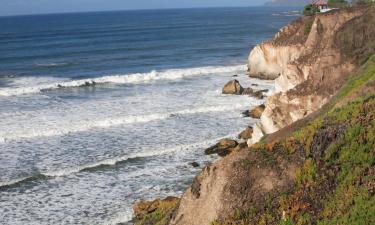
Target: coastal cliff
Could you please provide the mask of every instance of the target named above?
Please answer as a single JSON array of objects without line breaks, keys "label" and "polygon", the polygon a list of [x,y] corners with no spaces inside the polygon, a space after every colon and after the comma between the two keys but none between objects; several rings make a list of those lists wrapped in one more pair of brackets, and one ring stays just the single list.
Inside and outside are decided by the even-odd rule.
[{"label": "coastal cliff", "polygon": [[[276,94],[268,98],[265,111],[261,118],[261,122],[256,125],[257,129],[253,139],[249,140],[249,145],[258,142],[263,135],[273,133],[307,116],[320,108],[329,101],[332,96],[336,94],[340,87],[346,82],[348,75],[356,69],[370,54],[368,43],[373,35],[373,26],[365,21],[374,16],[374,9],[363,8],[337,10],[327,14],[318,14],[312,17],[304,17],[283,28],[272,40],[255,47],[250,53],[248,66],[250,76],[268,79],[275,79]],[[348,56],[347,52],[357,51],[357,57]],[[348,43],[349,38],[355,42]]]},{"label": "coastal cliff", "polygon": [[265,79],[275,79],[277,93],[269,97],[259,123],[253,127],[252,139],[222,159],[205,167],[171,211],[164,215],[157,210],[149,213],[138,224],[202,225],[241,224],[373,224],[375,220],[375,86],[375,13],[375,5],[363,7],[337,10],[327,14],[321,14],[311,17],[304,17],[283,28],[272,40],[255,47],[249,55],[249,76]]}]

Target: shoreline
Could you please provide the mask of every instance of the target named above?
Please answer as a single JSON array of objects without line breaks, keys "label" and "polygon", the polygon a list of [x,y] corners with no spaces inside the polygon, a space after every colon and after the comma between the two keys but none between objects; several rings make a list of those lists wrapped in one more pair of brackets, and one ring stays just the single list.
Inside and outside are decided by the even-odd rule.
[{"label": "shoreline", "polygon": [[[235,207],[251,204],[247,207],[271,207],[273,219],[287,221],[287,216],[293,216],[285,209],[280,216],[277,204],[268,203],[263,197],[270,195],[274,198],[280,198],[277,192],[284,191],[288,193],[294,191],[289,184],[296,184],[301,169],[312,165],[310,151],[304,147],[299,149],[295,139],[302,138],[301,142],[306,141],[302,137],[288,139],[288,135],[293,135],[295,130],[304,129],[305,121],[313,121],[320,115],[326,112],[326,108],[333,107],[332,102],[346,84],[348,77],[360,68],[357,58],[366,59],[371,56],[372,52],[362,52],[354,58],[341,50],[347,47],[336,33],[348,32],[341,35],[361,35],[354,33],[351,29],[356,26],[363,27],[367,35],[375,36],[375,31],[361,19],[370,17],[375,7],[369,6],[337,10],[324,14],[301,18],[282,28],[278,34],[271,40],[256,46],[251,52],[249,58],[249,73],[267,78],[275,78],[276,93],[268,97],[260,118],[260,122],[252,127],[253,136],[246,145],[234,144],[226,140],[210,148],[226,152],[221,159],[205,167],[197,176],[189,189],[185,192],[174,206],[166,207],[162,206],[153,208],[148,211],[150,202],[142,202],[146,207],[145,212],[136,212],[138,219],[142,219],[139,224],[148,216],[152,216],[154,212],[164,212],[164,218],[161,224],[205,224],[212,223],[219,224],[224,221],[247,221],[246,207],[244,212],[237,212]],[[243,88],[232,81],[232,94],[242,94]],[[257,221],[262,221],[262,214],[250,216]],[[325,77],[325,68],[329,69],[331,77]],[[237,166],[245,163],[246,170]],[[317,204],[318,199],[312,199],[312,204]],[[352,45],[353,51],[357,49],[359,45]],[[307,33],[306,26],[312,21]],[[272,133],[272,138],[265,141]],[[360,39],[364,45],[366,40]],[[287,148],[297,148],[291,151]],[[316,136],[310,137],[315,141]],[[310,142],[307,146],[312,148]],[[245,193],[250,190],[250,194]]]}]

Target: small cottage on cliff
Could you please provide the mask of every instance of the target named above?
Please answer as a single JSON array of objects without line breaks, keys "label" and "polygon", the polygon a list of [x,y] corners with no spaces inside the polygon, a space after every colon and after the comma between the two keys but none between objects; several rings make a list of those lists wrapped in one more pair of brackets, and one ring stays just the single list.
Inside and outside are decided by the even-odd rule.
[{"label": "small cottage on cliff", "polygon": [[325,0],[314,0],[312,4],[314,6],[319,9],[320,12],[323,13],[327,12],[331,10],[332,9],[328,7],[328,2]]}]

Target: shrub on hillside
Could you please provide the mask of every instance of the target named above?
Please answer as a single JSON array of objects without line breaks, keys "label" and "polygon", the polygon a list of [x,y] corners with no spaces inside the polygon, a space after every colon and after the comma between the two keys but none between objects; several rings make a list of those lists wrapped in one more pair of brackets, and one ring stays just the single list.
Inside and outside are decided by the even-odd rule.
[{"label": "shrub on hillside", "polygon": [[315,6],[311,4],[309,4],[305,6],[304,9],[303,14],[306,16],[311,16],[320,11],[319,10],[316,6]]}]

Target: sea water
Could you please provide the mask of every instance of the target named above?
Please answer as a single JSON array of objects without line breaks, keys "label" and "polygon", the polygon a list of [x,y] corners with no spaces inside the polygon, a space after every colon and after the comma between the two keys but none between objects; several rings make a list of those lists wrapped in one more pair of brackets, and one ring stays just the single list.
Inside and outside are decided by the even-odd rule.
[{"label": "sea water", "polygon": [[[243,118],[241,112],[265,101],[247,96],[233,96],[220,94],[223,84],[232,79],[238,79],[244,87],[273,90],[273,82],[247,78],[246,71],[247,56],[254,45],[271,38],[281,27],[299,15],[285,13],[285,8],[226,8],[131,11],[0,17],[0,225],[89,224],[114,224],[132,220],[132,204],[139,199],[150,199],[181,195],[201,168],[218,157],[204,155],[204,149],[225,137],[235,138],[239,132],[257,121],[250,118]],[[195,160],[201,167],[195,168],[189,164]]]}]

